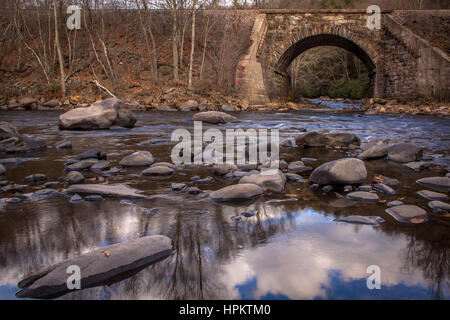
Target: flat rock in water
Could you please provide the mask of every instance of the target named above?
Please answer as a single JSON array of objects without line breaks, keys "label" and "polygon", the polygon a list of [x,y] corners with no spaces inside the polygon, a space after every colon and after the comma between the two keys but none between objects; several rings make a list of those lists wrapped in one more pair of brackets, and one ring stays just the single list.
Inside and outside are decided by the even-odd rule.
[{"label": "flat rock in water", "polygon": [[388,202],[387,205],[389,207],[393,207],[403,205],[405,204],[402,201],[398,200],[393,200],[395,201]]},{"label": "flat rock in water", "polygon": [[224,176],[227,174],[237,170],[237,166],[233,164],[215,164],[212,168],[212,173],[219,176]]},{"label": "flat rock in water", "polygon": [[386,195],[393,195],[396,193],[394,189],[389,186],[382,183],[376,183],[378,184],[374,184],[373,187],[374,190]]},{"label": "flat rock in water", "polygon": [[449,199],[447,195],[445,194],[427,190],[421,190],[416,193],[418,194],[424,198],[431,201],[435,200],[440,201],[444,201]]},{"label": "flat rock in water", "polygon": [[97,249],[90,252],[61,262],[35,273],[19,282],[18,287],[22,289],[15,296],[22,298],[54,298],[70,292],[67,286],[67,282],[68,276],[67,271],[68,267],[74,265],[80,267],[81,281],[81,288],[83,289],[98,286],[118,278],[139,269],[159,261],[167,257],[173,252],[171,239],[167,237],[159,235],[153,235]]},{"label": "flat rock in water", "polygon": [[66,193],[73,194],[77,193],[82,194],[93,194],[100,195],[104,197],[124,198],[135,199],[149,199],[151,197],[139,194],[142,191],[135,189],[123,184],[113,184],[109,185],[93,184],[76,184],[69,186]]},{"label": "flat rock in water", "polygon": [[263,191],[258,185],[254,184],[239,184],[235,185],[229,186],[210,193],[209,196],[212,200],[219,202],[224,202],[241,201],[250,200],[262,195]]},{"label": "flat rock in water", "polygon": [[347,198],[353,201],[364,202],[377,203],[381,200],[380,199],[377,194],[368,192],[360,191],[355,191],[357,192],[352,192],[348,194],[347,193]]},{"label": "flat rock in water", "polygon": [[55,144],[55,148],[60,149],[68,149],[72,148],[72,142],[70,140],[66,139],[67,140],[60,141]]},{"label": "flat rock in water", "polygon": [[403,165],[415,171],[420,171],[425,168],[430,167],[434,164],[433,163],[432,161],[416,161],[412,162],[406,163]]},{"label": "flat rock in water", "polygon": [[99,160],[95,159],[86,159],[74,163],[67,166],[65,169],[66,172],[75,171],[82,171],[90,168],[99,162]]},{"label": "flat rock in water", "polygon": [[102,196],[98,195],[91,195],[87,196],[83,199],[86,201],[96,202],[97,201],[102,201],[105,199]]},{"label": "flat rock in water", "polygon": [[201,121],[213,124],[218,124],[230,122],[235,122],[240,121],[235,117],[230,115],[222,112],[214,111],[208,111],[206,112],[202,112],[198,113],[193,116],[193,121]]},{"label": "flat rock in water", "polygon": [[315,169],[312,173],[310,177],[310,181],[321,185],[336,184],[341,184],[345,185],[350,184],[357,184],[361,183],[366,179],[367,175],[367,171],[365,165],[363,161],[358,159],[347,158],[345,159],[341,159],[325,163]]},{"label": "flat rock in water", "polygon": [[[257,173],[247,176],[245,176],[240,179],[239,184],[254,184],[259,186],[265,192],[273,192],[280,193],[284,191],[286,183],[286,178],[283,173],[279,170],[275,170],[273,174],[269,174]],[[265,173],[270,173],[269,171]]]},{"label": "flat rock in water", "polygon": [[428,206],[432,209],[434,213],[445,214],[450,212],[450,204],[440,201],[430,201],[428,204]]},{"label": "flat rock in water", "polygon": [[149,167],[164,166],[169,168],[173,168],[171,169],[175,168],[175,165],[171,163],[167,162],[158,162],[153,164]]},{"label": "flat rock in water", "polygon": [[285,173],[285,177],[286,177],[288,182],[293,182],[302,181],[303,179],[303,177],[297,174],[293,173]]},{"label": "flat rock in water", "polygon": [[28,176],[23,179],[23,182],[38,182],[48,180],[48,176],[44,174],[36,173],[38,174],[33,174]]},{"label": "flat rock in water", "polygon": [[377,226],[385,220],[380,217],[376,216],[346,216],[348,217],[339,218],[334,220],[334,221],[339,222],[343,222],[353,224],[361,224],[366,225]]},{"label": "flat rock in water", "polygon": [[389,208],[385,211],[392,216],[398,221],[402,222],[417,223],[422,223],[428,220],[426,211],[419,207],[414,205],[402,205]]},{"label": "flat rock in water", "polygon": [[136,152],[127,156],[121,160],[119,164],[125,167],[140,166],[148,166],[153,164],[156,160],[150,152],[146,151],[138,151]]},{"label": "flat rock in water", "polygon": [[448,177],[426,177],[428,178],[423,178],[416,181],[417,183],[430,188],[443,192],[449,192],[450,190],[450,178]]},{"label": "flat rock in water", "polygon": [[141,172],[143,173],[140,173],[144,176],[168,176],[173,174],[174,170],[166,166],[158,166],[154,167],[151,167]]}]

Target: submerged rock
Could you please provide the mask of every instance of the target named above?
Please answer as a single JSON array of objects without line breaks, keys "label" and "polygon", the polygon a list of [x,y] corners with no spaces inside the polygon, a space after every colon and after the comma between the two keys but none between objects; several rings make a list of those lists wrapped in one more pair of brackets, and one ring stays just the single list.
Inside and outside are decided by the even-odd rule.
[{"label": "submerged rock", "polygon": [[250,200],[260,196],[263,194],[263,190],[256,184],[243,183],[240,184],[229,186],[210,193],[209,196],[212,200],[219,202],[224,202],[241,201]]},{"label": "submerged rock", "polygon": [[420,223],[424,222],[428,220],[426,211],[419,207],[414,205],[402,205],[389,208],[385,211],[396,219],[396,220],[401,222]]},{"label": "submerged rock", "polygon": [[67,285],[68,276],[67,271],[69,266],[77,265],[80,269],[81,281],[81,288],[83,289],[97,286],[119,278],[134,271],[159,261],[167,257],[173,252],[171,239],[167,237],[159,235],[153,235],[97,249],[90,252],[61,262],[35,273],[19,282],[18,287],[22,289],[15,296],[22,298],[54,298],[70,292]]},{"label": "submerged rock", "polygon": [[280,193],[284,191],[286,183],[286,178],[284,174],[279,170],[274,170],[274,174],[267,174],[257,173],[242,177],[239,182],[239,184],[254,184],[259,186],[265,192],[273,192]]},{"label": "submerged rock", "polygon": [[361,183],[366,179],[367,175],[367,171],[365,165],[363,161],[356,159],[348,158],[346,159],[341,159],[325,163],[315,169],[312,173],[310,177],[310,181],[321,185],[334,184],[357,184]]},{"label": "submerged rock", "polygon": [[133,127],[137,120],[127,104],[116,98],[111,98],[96,103],[86,108],[77,108],[69,111],[59,116],[59,128],[65,130],[88,130],[109,129],[111,126],[116,125],[129,128],[129,127]]},{"label": "submerged rock", "polygon": [[450,190],[450,178],[448,177],[426,177],[428,178],[423,178],[416,181],[417,183],[430,188],[443,192],[449,192]]},{"label": "submerged rock", "polygon": [[85,201],[97,202],[98,201],[102,201],[105,199],[102,196],[98,195],[89,195],[84,198]]},{"label": "submerged rock", "polygon": [[418,194],[424,198],[428,200],[431,200],[444,201],[449,199],[447,195],[442,193],[435,192],[427,190],[421,190],[416,193]]},{"label": "submerged rock", "polygon": [[396,144],[389,147],[388,152],[387,158],[392,161],[404,163],[412,162],[418,160],[422,155],[422,148],[414,144],[410,143],[399,143],[401,144]]},{"label": "submerged rock", "polygon": [[120,161],[119,164],[125,167],[140,166],[148,166],[154,163],[156,160],[150,152],[146,151],[137,151],[132,154],[127,156]]},{"label": "submerged rock", "polygon": [[353,201],[364,202],[374,203],[378,203],[380,200],[380,199],[377,194],[368,192],[360,191],[355,191],[357,192],[352,192],[348,194],[347,193],[347,198]]},{"label": "submerged rock", "polygon": [[193,116],[193,121],[201,121],[213,124],[220,124],[230,122],[235,122],[240,121],[235,117],[222,112],[214,111],[208,111],[206,112],[202,112],[198,113]]},{"label": "submerged rock", "polygon": [[334,221],[339,222],[343,222],[353,224],[361,224],[365,225],[378,226],[380,222],[381,224],[385,220],[378,216],[346,216],[348,217],[339,218],[334,220]]},{"label": "submerged rock", "polygon": [[93,194],[100,195],[104,197],[126,198],[135,199],[149,199],[151,197],[139,194],[142,191],[135,189],[123,184],[113,184],[109,185],[93,184],[73,184],[67,189],[67,193],[72,194],[76,193],[83,194]]},{"label": "submerged rock", "polygon": [[104,160],[100,160],[102,161],[99,161],[90,167],[91,172],[92,171],[96,171],[98,172],[100,171],[109,170],[111,166],[109,161]]}]

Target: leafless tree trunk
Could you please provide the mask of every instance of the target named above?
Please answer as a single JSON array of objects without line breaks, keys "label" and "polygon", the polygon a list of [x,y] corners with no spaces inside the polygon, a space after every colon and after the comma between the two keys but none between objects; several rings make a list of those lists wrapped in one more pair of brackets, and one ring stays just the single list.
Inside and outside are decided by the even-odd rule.
[{"label": "leafless tree trunk", "polygon": [[192,0],[192,24],[191,45],[191,49],[190,56],[189,69],[188,84],[188,88],[192,88],[192,81],[193,65],[194,61],[195,41],[195,36],[196,16],[196,12],[197,0]]}]

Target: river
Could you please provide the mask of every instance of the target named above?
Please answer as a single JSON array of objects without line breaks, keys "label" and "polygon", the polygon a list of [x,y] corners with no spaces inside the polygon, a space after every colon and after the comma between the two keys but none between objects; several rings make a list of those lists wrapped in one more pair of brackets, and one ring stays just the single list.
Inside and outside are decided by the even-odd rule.
[{"label": "river", "polygon": [[[214,203],[205,195],[188,195],[170,190],[171,182],[190,182],[192,176],[213,176],[209,167],[180,167],[171,178],[140,177],[138,169],[129,169],[115,177],[109,177],[109,183],[125,183],[151,196],[152,200],[135,200],[132,205],[113,199],[95,202],[70,203],[68,198],[46,197],[5,204],[0,210],[0,299],[14,299],[18,281],[27,273],[94,249],[152,234],[161,234],[172,238],[175,251],[171,256],[123,280],[111,284],[69,293],[58,299],[450,299],[450,219],[431,214],[426,201],[415,193],[423,188],[414,181],[427,176],[445,175],[450,164],[450,119],[406,116],[308,113],[238,113],[241,122],[218,126],[221,128],[278,128],[283,138],[298,132],[298,127],[304,127],[309,131],[351,132],[357,134],[363,142],[380,138],[417,143],[425,148],[425,154],[434,154],[439,168],[416,172],[400,164],[381,160],[367,161],[368,184],[376,173],[401,180],[396,195],[382,197],[388,201],[404,198],[404,202],[426,208],[429,213],[429,222],[417,225],[400,223],[385,212],[386,204],[365,204],[340,201],[333,192],[312,191],[305,182],[287,184],[285,195],[266,195],[250,205],[227,205]],[[21,133],[37,135],[47,141],[49,148],[44,152],[22,155],[28,161],[15,165],[8,165],[5,179],[21,184],[24,177],[34,173],[43,173],[49,176],[49,181],[57,181],[64,174],[64,164],[71,156],[96,148],[107,153],[109,161],[116,164],[125,156],[139,150],[148,150],[160,161],[170,161],[171,144],[163,142],[152,146],[138,146],[143,140],[153,139],[169,140],[173,130],[180,128],[193,129],[192,113],[170,112],[136,113],[139,123],[132,129],[115,128],[105,131],[58,131],[57,112],[0,112],[0,119],[16,125]],[[305,157],[318,158],[313,168],[329,160],[345,157],[342,150],[282,148],[281,158],[289,162]],[[350,215],[380,216],[385,220],[378,226],[357,225],[337,222],[333,219]],[[367,267],[377,265],[381,271],[381,290],[367,289]],[[214,190],[238,182],[215,177],[215,183],[198,186],[204,190]],[[56,149],[50,146],[67,137],[73,142],[73,150]],[[258,213],[254,216],[237,220],[234,216],[254,210]],[[83,172],[87,179],[95,179],[96,173]],[[6,198],[8,194],[0,192],[0,198]]]}]

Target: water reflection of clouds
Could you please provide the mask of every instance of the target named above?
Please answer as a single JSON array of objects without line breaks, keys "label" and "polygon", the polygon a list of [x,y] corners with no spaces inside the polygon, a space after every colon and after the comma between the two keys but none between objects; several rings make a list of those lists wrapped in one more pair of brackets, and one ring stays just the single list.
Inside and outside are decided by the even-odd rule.
[{"label": "water reflection of clouds", "polygon": [[[426,287],[426,282],[423,278],[420,271],[414,270],[409,273],[401,273],[403,262],[399,254],[401,250],[407,246],[407,239],[402,234],[392,239],[384,236],[371,227],[350,225],[332,222],[310,210],[296,217],[296,229],[286,234],[278,234],[266,245],[244,250],[230,263],[224,266],[223,281],[231,294],[230,298],[238,299],[242,298],[244,285],[256,281],[256,286],[246,286],[254,291],[244,295],[258,299],[271,295],[281,294],[292,299],[304,299],[327,298],[327,290],[335,279],[334,274],[338,271],[341,281],[348,282],[366,279],[366,267],[375,264],[381,266],[382,276],[382,286],[390,287],[398,285]],[[370,297],[370,292],[361,292],[362,295]],[[361,289],[370,291],[365,286]],[[382,295],[382,291],[376,295]]]}]

